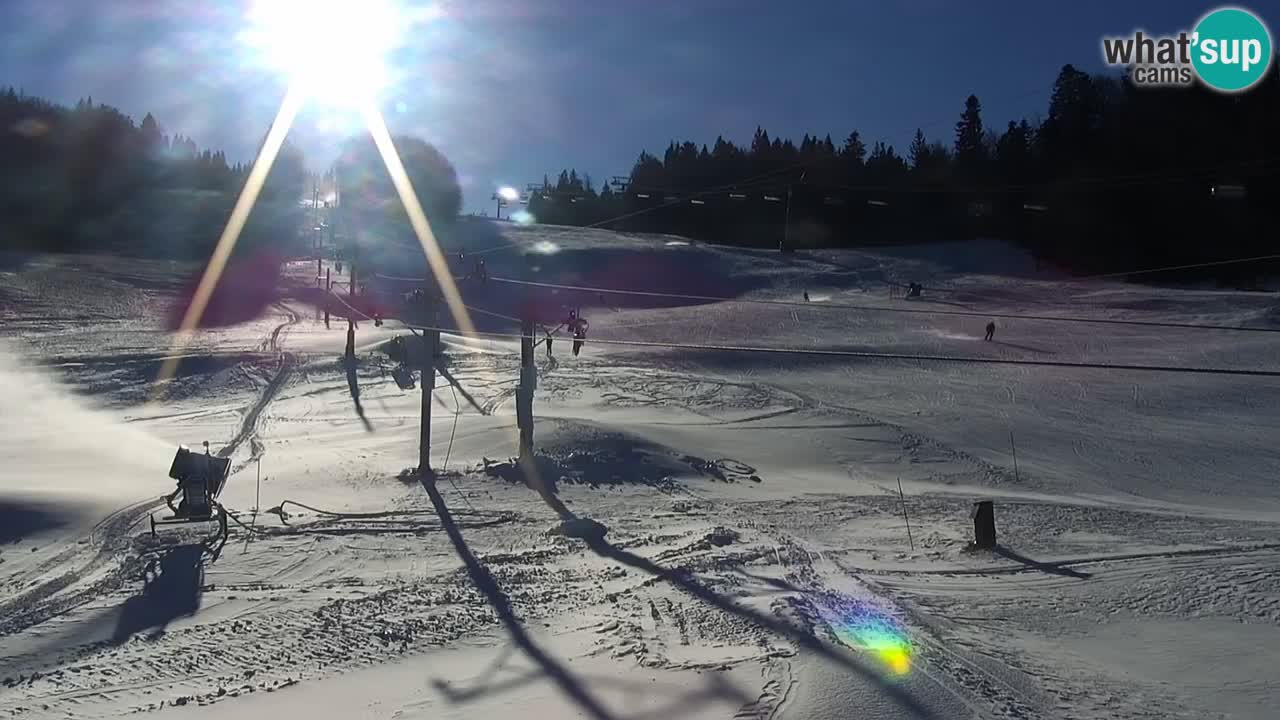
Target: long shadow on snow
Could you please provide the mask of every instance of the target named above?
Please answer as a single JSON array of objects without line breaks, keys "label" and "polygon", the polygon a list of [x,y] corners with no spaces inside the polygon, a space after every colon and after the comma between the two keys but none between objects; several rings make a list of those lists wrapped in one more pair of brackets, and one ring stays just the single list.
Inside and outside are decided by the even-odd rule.
[{"label": "long shadow on snow", "polygon": [[[698,690],[687,690],[674,697],[665,705],[646,712],[627,716],[626,720],[667,720],[690,713],[695,703],[712,702],[718,699],[728,699],[745,707],[753,701],[742,690],[731,685],[718,672],[702,673],[706,687]],[[450,701],[456,703],[471,701],[492,693],[515,690],[540,681],[544,674],[540,671],[529,671],[513,677],[497,681],[488,678],[501,670],[510,651],[509,647],[486,673],[485,677],[474,682],[475,687],[462,690],[456,690],[443,682],[437,681],[432,684]],[[588,677],[592,685],[619,689],[631,695],[649,697],[665,692],[666,688],[655,684],[610,677]],[[749,717],[740,710],[734,717]]]},{"label": "long shadow on snow", "polygon": [[[103,356],[71,356],[59,358],[43,363],[58,372],[77,394],[91,396],[105,396],[111,403],[132,404],[148,393],[168,355],[167,353],[142,354]],[[236,368],[255,368],[261,374],[274,373],[278,359],[274,353],[237,352],[221,352],[205,353],[194,352],[180,356],[182,360],[177,366],[172,382],[178,384],[199,383],[223,373],[233,382],[251,384],[246,375],[228,373]],[[170,397],[183,394],[171,387]]]},{"label": "long shadow on snow", "polygon": [[876,672],[860,664],[847,655],[835,650],[816,637],[802,630],[748,608],[738,605],[700,584],[684,571],[666,569],[645,558],[612,545],[602,537],[586,538],[587,545],[598,555],[637,569],[672,583],[688,594],[723,611],[747,620],[775,634],[788,638],[800,646],[838,665],[851,673],[860,676],[882,691],[897,704],[921,718],[931,718],[935,715],[911,695],[883,678]]},{"label": "long shadow on snow", "polygon": [[[563,693],[580,706],[587,715],[598,720],[611,720],[613,716],[590,693],[580,680],[533,642],[514,612],[509,600],[487,569],[470,550],[434,482],[423,480],[422,485],[426,489],[443,527],[472,580],[497,613],[515,645],[522,650],[539,666],[539,670],[497,683],[483,681],[475,688],[457,691],[438,681],[434,683],[437,689],[453,702],[466,702],[486,694],[519,688],[547,676]],[[676,698],[666,707],[632,717],[628,720],[669,717],[677,710],[687,711],[691,703],[706,698],[729,698],[744,704],[750,699],[710,672],[707,678],[708,689],[688,693]],[[632,689],[642,688],[652,693],[652,686],[630,684],[614,679],[598,679],[594,682],[628,686]],[[506,659],[503,655],[495,665],[500,665]],[[492,675],[497,669],[492,668],[486,675]]]},{"label": "long shadow on snow", "polygon": [[127,600],[120,609],[111,643],[120,645],[137,633],[154,628],[157,634],[162,633],[169,623],[179,618],[192,616],[199,610],[204,578],[204,557],[208,547],[204,544],[188,544],[174,547],[164,551],[160,558],[147,568],[147,580],[141,594]]},{"label": "long shadow on snow", "polygon": [[360,395],[357,371],[357,362],[344,360],[343,362],[345,375],[347,380],[349,393],[352,400],[355,413],[360,420],[366,432],[374,432],[374,429],[367,417],[360,399]]},{"label": "long shadow on snow", "polygon": [[59,511],[55,506],[9,499],[0,500],[0,545],[19,541],[30,535],[46,531],[59,529],[69,524],[68,514],[65,510]]},{"label": "long shadow on snow", "polygon": [[[593,425],[568,419],[558,418],[543,421],[553,429],[544,432],[541,450],[533,457],[533,470],[539,482],[545,482],[553,494],[560,482],[594,487],[626,485],[646,485],[665,490],[671,488],[679,476],[699,477],[726,483],[749,481],[762,482],[753,467],[732,458],[705,459],[677,451],[672,448],[627,433],[599,428]],[[484,468],[486,474],[536,489],[536,485],[531,485],[525,469],[516,463],[486,461]],[[587,446],[591,448],[590,452],[580,451]]]},{"label": "long shadow on snow", "polygon": [[1047,563],[1031,559],[1003,545],[997,545],[993,550],[994,554],[1004,557],[1044,573],[1080,579],[1089,579],[1092,574],[1075,570],[1062,563]]},{"label": "long shadow on snow", "polygon": [[534,643],[516,616],[508,598],[484,565],[477,559],[468,546],[443,499],[432,480],[423,478],[422,484],[430,499],[444,529],[473,582],[493,608],[515,644],[520,647],[565,694],[582,708],[587,715],[598,720],[608,720],[612,717],[598,701],[564,667]]},{"label": "long shadow on snow", "polygon": [[1044,355],[1055,355],[1055,351],[1046,350],[1032,346],[1018,344],[997,340],[991,340],[992,344],[1013,348]]},{"label": "long shadow on snow", "polygon": [[[718,256],[687,247],[613,248],[572,248],[549,254],[497,253],[486,258],[488,282],[463,278],[458,284],[466,305],[513,318],[531,315],[537,322],[554,325],[565,318],[569,309],[584,308],[652,309],[702,305],[720,298],[733,299],[766,283],[763,277],[723,273]],[[380,305],[395,308],[399,296],[421,286],[413,282],[379,279]],[[622,292],[583,291],[503,282],[494,278],[648,293],[655,295],[635,295]],[[511,330],[511,322],[474,312],[472,319],[479,329],[488,331]],[[472,272],[471,259],[461,261],[451,255],[452,270],[458,278]],[[425,268],[406,269],[402,265],[384,272],[388,275],[415,277],[426,272]],[[454,325],[444,313],[440,319],[448,328]]]},{"label": "long shadow on snow", "polygon": [[[688,594],[716,608],[749,621],[775,634],[789,639],[798,645],[863,678],[882,691],[897,704],[921,718],[932,718],[936,715],[907,692],[883,678],[873,670],[861,665],[849,656],[830,647],[814,635],[776,619],[735,603],[696,581],[688,572],[681,569],[669,570],[645,558],[612,545],[600,534],[587,533],[582,539],[593,552],[600,556],[642,571],[671,583]],[[553,492],[540,488],[540,479],[534,478],[527,484],[537,491],[547,505],[566,522],[583,522],[560,501]]]}]

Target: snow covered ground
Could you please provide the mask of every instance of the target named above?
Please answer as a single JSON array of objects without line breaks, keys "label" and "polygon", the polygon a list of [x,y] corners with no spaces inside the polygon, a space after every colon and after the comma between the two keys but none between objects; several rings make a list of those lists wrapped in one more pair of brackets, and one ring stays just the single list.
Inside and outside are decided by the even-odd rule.
[{"label": "snow covered ground", "polygon": [[[440,380],[432,398],[432,464],[443,471],[435,498],[403,470],[416,465],[421,393],[396,388],[381,343],[404,330],[362,322],[358,333],[360,399],[371,430],[355,414],[341,362],[346,322],[327,328],[295,286],[253,321],[199,333],[161,398],[150,385],[173,346],[163,322],[194,267],[103,258],[3,257],[0,270],[0,717],[89,719],[155,709],[176,717],[424,717],[797,718],[1272,718],[1280,701],[1273,670],[1280,659],[1280,451],[1280,378],[734,351],[725,347],[824,349],[1061,362],[1280,370],[1280,334],[1162,326],[1070,323],[1003,317],[1011,314],[1280,329],[1280,301],[1272,294],[1141,287],[1064,279],[1000,243],[945,244],[871,252],[817,251],[792,255],[593,230],[509,225],[463,248],[485,257],[491,281],[460,283],[480,330],[505,335],[516,327],[499,317],[532,309],[551,324],[579,306],[592,327],[580,357],[561,334],[549,359],[540,347],[535,439],[540,475],[556,484],[557,509],[503,469],[516,450],[514,395],[520,353],[515,339],[445,335],[452,372],[474,404]],[[219,548],[202,525],[164,529],[152,540],[146,516],[160,512],[174,445],[205,442],[231,456],[233,475],[221,499],[233,516],[229,541]],[[970,552],[972,501],[994,499],[1000,547]],[[728,298],[714,301],[512,285],[502,279]],[[566,513],[604,523],[609,534],[589,543],[554,531]],[[886,282],[925,284],[922,300],[892,299]],[[315,264],[297,262],[284,282],[307,285]],[[601,340],[699,345],[699,349],[606,343]],[[981,340],[988,315],[998,318],[995,342]]]}]

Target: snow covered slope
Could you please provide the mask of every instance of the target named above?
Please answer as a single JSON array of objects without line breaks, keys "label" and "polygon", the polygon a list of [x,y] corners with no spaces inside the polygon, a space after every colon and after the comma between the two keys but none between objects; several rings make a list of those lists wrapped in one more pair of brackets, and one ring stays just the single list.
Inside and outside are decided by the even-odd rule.
[{"label": "snow covered slope", "polygon": [[[6,258],[0,283],[7,361],[0,373],[0,717],[100,717],[142,710],[206,716],[486,717],[518,709],[532,717],[844,718],[849,717],[1270,717],[1280,701],[1269,671],[1280,658],[1280,486],[1280,378],[1016,364],[963,363],[728,349],[825,350],[1070,363],[1280,370],[1280,334],[1169,326],[1238,326],[1280,330],[1280,304],[1274,294],[1173,290],[1071,280],[1036,270],[1019,252],[988,242],[865,252],[774,253],[596,230],[484,225],[450,248],[459,277],[483,256],[490,280],[459,283],[484,338],[444,337],[461,394],[440,379],[432,397],[432,464],[443,473],[434,499],[403,470],[416,465],[421,394],[397,389],[379,345],[402,329],[360,322],[358,384],[367,427],[356,415],[341,362],[346,322],[326,328],[305,292],[315,261],[290,265],[278,297],[256,321],[199,332],[159,400],[149,385],[173,347],[163,326],[189,267],[83,258]],[[159,508],[175,443],[228,451],[234,471],[222,500],[233,516],[230,542],[218,547],[198,525],[149,536],[145,516]],[[573,308],[592,324],[582,355],[573,356],[563,332],[538,362],[536,467],[560,501],[547,504],[503,463],[516,453],[513,400],[520,352],[510,317],[532,311],[553,328]],[[968,551],[973,500],[994,499],[1001,546],[994,551]],[[555,531],[567,514],[604,523],[606,538],[586,542]],[[890,287],[915,281],[927,287],[921,300],[891,298]],[[403,278],[419,272],[408,252],[381,272]],[[392,297],[413,283],[376,280],[369,297]],[[1054,322],[1053,317],[1138,321],[1134,325]],[[989,317],[998,324],[994,342],[981,340]]]}]

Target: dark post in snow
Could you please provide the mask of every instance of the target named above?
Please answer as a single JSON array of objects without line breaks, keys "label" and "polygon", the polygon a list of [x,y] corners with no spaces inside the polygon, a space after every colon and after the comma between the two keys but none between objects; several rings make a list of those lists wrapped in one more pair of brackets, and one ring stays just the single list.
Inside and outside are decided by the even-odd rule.
[{"label": "dark post in snow", "polygon": [[783,252],[790,252],[789,239],[789,227],[791,207],[793,192],[793,187],[790,183],[788,186],[784,222],[784,234],[780,249]]},{"label": "dark post in snow", "polygon": [[996,545],[996,529],[995,525],[993,501],[988,500],[975,502],[971,514],[974,524],[974,547],[984,549],[994,549]]},{"label": "dark post in snow", "polygon": [[519,384],[517,391],[517,422],[519,430],[519,461],[522,467],[530,467],[525,463],[533,463],[533,413],[532,406],[533,396],[536,385],[536,368],[534,362],[534,347],[533,343],[534,323],[532,319],[526,319],[522,321],[521,340],[521,364]]},{"label": "dark post in snow", "polygon": [[[422,396],[421,405],[420,453],[418,472],[420,480],[435,480],[430,466],[430,448],[431,402],[435,381],[435,367],[437,348],[439,341],[439,331],[432,329],[422,329],[423,347],[423,363],[421,373]],[[433,305],[430,312],[423,312],[424,319],[429,320],[431,325],[435,325],[435,309]]]},{"label": "dark post in snow", "polygon": [[[794,183],[789,183],[787,187],[787,193],[784,222],[784,234],[782,242],[780,246],[780,252],[789,253],[794,251],[790,244],[789,233],[789,229]],[[801,173],[799,181],[802,184],[807,174],[807,170]]]},{"label": "dark post in snow", "polygon": [[1020,484],[1020,478],[1018,468],[1016,453],[1016,445],[1014,441],[1014,436],[1013,431],[1010,431],[1010,439],[1013,462],[1015,473],[1015,482]]}]

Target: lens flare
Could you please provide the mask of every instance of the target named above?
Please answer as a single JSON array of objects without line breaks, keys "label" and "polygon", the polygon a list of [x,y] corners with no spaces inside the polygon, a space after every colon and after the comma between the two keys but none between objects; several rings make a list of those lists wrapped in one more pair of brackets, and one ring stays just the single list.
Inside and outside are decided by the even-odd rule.
[{"label": "lens flare", "polygon": [[391,0],[259,0],[249,10],[250,27],[242,37],[247,45],[260,52],[268,64],[288,77],[291,85],[307,97],[329,104],[355,107],[380,91],[388,83],[387,56],[398,40],[403,17]]},{"label": "lens flare", "polygon": [[513,202],[519,199],[520,195],[516,189],[511,187],[502,187],[496,192],[504,201]]},{"label": "lens flare", "polygon": [[461,296],[447,263],[394,144],[384,119],[375,105],[367,104],[361,108],[366,125],[382,158],[403,206],[410,220],[411,226],[419,241],[448,308],[457,326],[465,336],[475,337],[476,330],[470,315],[462,301]]},{"label": "lens flare", "polygon": [[886,609],[874,603],[845,596],[832,594],[819,600],[819,609],[837,637],[842,643],[876,657],[883,665],[891,676],[904,676],[910,672],[913,652],[909,636],[900,621]]},{"label": "lens flare", "polygon": [[151,400],[158,401],[168,380],[174,377],[177,371],[181,350],[187,346],[204,313],[269,173],[300,108],[302,100],[297,93],[291,91],[285,96],[269,131],[217,243],[193,296],[181,319],[178,331],[174,337],[173,351],[163,363],[154,384]]},{"label": "lens flare", "polygon": [[517,224],[522,225],[532,225],[536,220],[532,214],[525,210],[518,210],[510,215],[510,219]]}]

